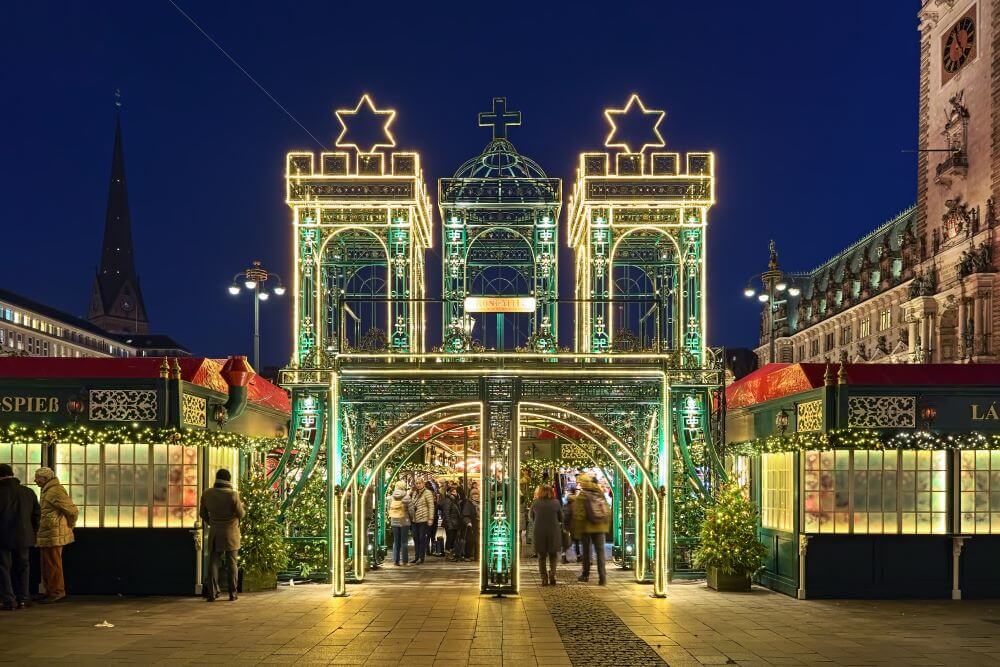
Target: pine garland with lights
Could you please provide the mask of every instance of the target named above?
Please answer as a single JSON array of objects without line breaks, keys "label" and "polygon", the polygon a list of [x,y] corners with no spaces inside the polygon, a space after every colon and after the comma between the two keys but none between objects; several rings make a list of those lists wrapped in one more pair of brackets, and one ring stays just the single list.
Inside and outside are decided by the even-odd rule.
[{"label": "pine garland with lights", "polygon": [[265,437],[253,437],[238,433],[184,428],[144,426],[136,423],[125,425],[94,427],[85,425],[53,426],[44,424],[33,426],[13,423],[0,427],[0,442],[16,444],[29,443],[54,444],[58,443],[77,444],[113,444],[132,443],[155,444],[175,444],[200,447],[227,447],[236,448],[245,453],[265,451],[287,446],[287,440],[283,438]]},{"label": "pine garland with lights", "polygon": [[720,487],[715,495],[714,504],[707,508],[698,546],[694,552],[694,563],[701,568],[716,567],[725,575],[752,575],[759,571],[767,551],[757,536],[758,512],[756,505],[744,498],[741,486],[734,480]]},{"label": "pine garland with lights", "polygon": [[797,432],[784,435],[773,435],[728,445],[725,452],[731,456],[750,456],[765,453],[795,452],[809,450],[854,449],[889,450],[903,449],[932,450],[938,449],[967,450],[1000,449],[1000,433],[967,432],[963,433],[945,434],[924,430],[892,430],[844,428],[821,432]]},{"label": "pine garland with lights", "polygon": [[248,576],[258,577],[275,573],[285,567],[287,560],[287,550],[282,528],[278,520],[280,505],[272,485],[268,484],[267,476],[262,466],[254,466],[247,475],[240,480],[240,494],[247,512],[240,523],[241,537],[240,559],[242,568]]}]

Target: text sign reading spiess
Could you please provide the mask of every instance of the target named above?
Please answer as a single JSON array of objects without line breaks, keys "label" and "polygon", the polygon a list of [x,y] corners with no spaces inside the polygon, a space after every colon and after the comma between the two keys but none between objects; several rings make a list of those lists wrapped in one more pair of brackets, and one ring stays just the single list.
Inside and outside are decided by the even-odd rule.
[{"label": "text sign reading spiess", "polygon": [[0,412],[5,413],[55,413],[59,412],[60,404],[59,398],[55,397],[39,396],[4,396],[0,398]]},{"label": "text sign reading spiess", "polygon": [[465,298],[465,311],[469,313],[533,313],[536,309],[536,297],[493,297],[471,296]]}]

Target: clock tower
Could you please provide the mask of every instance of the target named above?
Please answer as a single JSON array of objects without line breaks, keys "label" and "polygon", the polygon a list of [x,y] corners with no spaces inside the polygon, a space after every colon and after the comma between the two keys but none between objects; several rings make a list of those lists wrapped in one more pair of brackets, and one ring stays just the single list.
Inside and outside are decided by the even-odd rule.
[{"label": "clock tower", "polygon": [[91,322],[112,333],[149,333],[149,323],[135,267],[126,181],[120,118],[120,97],[116,102],[117,111],[113,155],[100,265],[94,280],[88,316]]}]

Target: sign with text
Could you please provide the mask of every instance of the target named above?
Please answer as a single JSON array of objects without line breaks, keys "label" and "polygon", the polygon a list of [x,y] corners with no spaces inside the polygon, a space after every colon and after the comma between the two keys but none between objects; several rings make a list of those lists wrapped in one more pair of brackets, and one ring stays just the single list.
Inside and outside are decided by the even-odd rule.
[{"label": "sign with text", "polygon": [[470,296],[465,298],[464,306],[467,313],[533,313],[536,309],[536,297],[471,296]]}]

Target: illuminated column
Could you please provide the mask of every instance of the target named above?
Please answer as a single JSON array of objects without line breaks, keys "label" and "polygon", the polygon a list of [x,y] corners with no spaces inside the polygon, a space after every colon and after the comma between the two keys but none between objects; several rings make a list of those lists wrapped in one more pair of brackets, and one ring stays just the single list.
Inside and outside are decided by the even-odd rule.
[{"label": "illuminated column", "polygon": [[982,294],[978,290],[974,293],[973,310],[973,353],[977,355],[982,352],[983,347],[980,341],[984,339],[984,322],[983,311],[984,299]]},{"label": "illuminated column", "polygon": [[481,473],[480,480],[481,498],[480,509],[481,523],[480,587],[481,593],[498,595],[515,594],[519,591],[519,509],[518,487],[519,453],[518,380],[514,378],[489,376],[482,381],[483,404]]},{"label": "illuminated column", "polygon": [[[918,331],[918,325],[919,321],[916,315],[912,313],[908,313],[908,350],[911,360],[915,362],[920,361],[916,358]],[[860,338],[860,330],[857,337]]]},{"label": "illuminated column", "polygon": [[956,348],[955,358],[958,359],[962,357],[965,344],[967,327],[967,306],[965,297],[960,297],[958,303],[958,322]]}]

